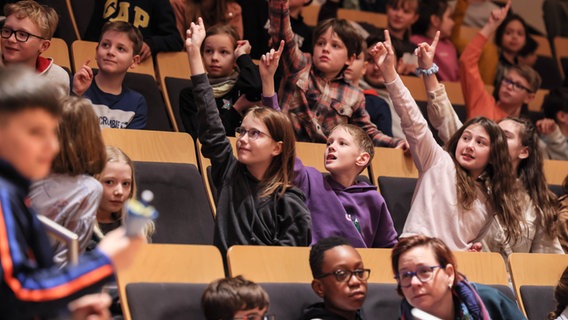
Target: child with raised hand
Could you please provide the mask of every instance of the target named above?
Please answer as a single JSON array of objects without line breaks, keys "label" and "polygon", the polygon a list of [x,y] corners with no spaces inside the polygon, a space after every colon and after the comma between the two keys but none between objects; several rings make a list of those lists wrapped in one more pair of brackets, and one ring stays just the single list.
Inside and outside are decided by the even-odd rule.
[{"label": "child with raised hand", "polygon": [[[298,157],[294,165],[294,184],[306,194],[306,203],[310,211],[312,224],[312,245],[321,239],[332,236],[340,236],[346,238],[353,247],[378,247],[382,248],[391,247],[397,242],[397,235],[393,225],[392,219],[384,200],[375,187],[357,179],[359,174],[368,167],[374,154],[374,148],[371,138],[359,127],[348,124],[339,124],[332,130],[327,142],[328,146],[324,154],[325,168],[329,171],[330,175],[324,175],[315,168],[304,166]],[[262,57],[260,67],[263,83],[263,95],[272,95],[272,99],[265,99],[265,105],[274,109],[279,110],[277,99],[270,81],[278,64],[278,56],[282,49],[282,42],[279,50],[274,53],[274,49]]]},{"label": "child with raised hand", "polygon": [[[59,126],[59,139],[60,150],[52,163],[50,175],[44,179],[36,181],[31,185],[30,196],[32,206],[38,213],[47,217],[78,235],[79,253],[84,253],[91,238],[96,220],[96,214],[103,191],[101,185],[93,176],[100,173],[103,169],[105,161],[105,148],[97,118],[93,110],[90,102],[86,99],[75,97],[67,97],[63,102],[62,120]],[[56,241],[53,245],[55,263],[60,267],[70,263],[67,259],[68,246]]]},{"label": "child with raised hand", "polygon": [[[207,29],[200,53],[203,57],[203,62],[210,82],[213,89],[216,105],[222,120],[223,125],[227,134],[233,136],[236,128],[240,126],[246,106],[241,105],[239,98],[245,96],[246,100],[256,102],[261,99],[261,82],[258,69],[250,57],[251,46],[247,40],[241,40],[234,28],[229,25],[217,25]],[[196,140],[199,133],[198,107],[193,92],[193,84],[189,87],[184,89],[180,94],[180,115],[186,131]]]},{"label": "child with raised hand", "polygon": [[106,22],[102,29],[100,38],[96,50],[96,60],[98,67],[98,72],[95,77],[87,61],[73,77],[72,90],[74,94],[90,99],[100,120],[101,127],[137,129],[144,129],[146,125],[148,108],[145,98],[139,93],[124,86],[124,79],[128,70],[135,67],[140,63],[140,53],[143,42],[142,36],[139,30],[129,23],[122,21]]},{"label": "child with raised hand", "polygon": [[331,19],[320,22],[314,31],[314,47],[313,55],[301,53],[290,25],[289,5],[288,0],[270,0],[269,5],[269,12],[271,27],[271,33],[273,44],[285,39],[285,45],[283,54],[284,64],[284,74],[279,96],[281,105],[293,124],[298,141],[325,142],[332,129],[337,125],[349,123],[361,127],[372,138],[375,145],[390,147],[402,147],[406,144],[402,140],[383,135],[371,121],[365,107],[365,100],[362,92],[344,79],[343,72],[350,65],[361,50],[361,37],[348,21],[340,19]]},{"label": "child with raised hand", "polygon": [[266,108],[251,108],[244,117],[241,126],[236,129],[238,155],[236,159],[233,153],[231,144],[227,138],[216,105],[212,88],[209,83],[201,57],[201,45],[205,37],[205,30],[201,17],[197,24],[193,23],[187,33],[186,46],[191,70],[195,103],[198,109],[199,129],[198,133],[203,155],[211,160],[213,181],[218,191],[218,198],[214,242],[224,256],[230,245],[242,244],[308,246],[311,240],[311,226],[309,213],[305,205],[303,193],[292,185],[295,142],[293,130],[289,121],[285,115],[277,111]]},{"label": "child with raised hand", "polygon": [[[492,216],[497,215],[506,225],[505,237],[507,241],[515,241],[521,236],[522,228],[518,221],[522,221],[517,185],[510,173],[512,169],[505,135],[496,123],[483,117],[474,118],[466,122],[451,138],[445,150],[437,144],[429,128],[416,103],[396,72],[394,65],[395,58],[388,32],[385,32],[385,42],[379,43],[372,48],[371,52],[385,79],[385,84],[402,122],[402,126],[409,143],[412,156],[419,171],[419,178],[410,211],[401,237],[419,234],[440,237],[453,250],[480,249],[473,244],[481,241],[492,221]],[[433,72],[425,72],[424,77],[433,77]]]},{"label": "child with raised hand", "polygon": [[46,178],[51,168],[51,163],[59,149],[57,130],[62,109],[56,85],[27,69],[20,67],[7,67],[0,70],[0,244],[1,286],[0,313],[4,318],[15,319],[46,318],[56,316],[71,301],[85,294],[99,290],[107,282],[112,280],[114,270],[126,267],[143,243],[143,237],[127,237],[123,228],[108,234],[95,250],[80,256],[78,264],[60,269],[54,265],[52,251],[46,232],[29,203],[28,194],[31,181]]},{"label": "child with raised hand", "polygon": [[485,86],[480,73],[478,63],[484,46],[504,19],[511,5],[509,0],[504,7],[493,11],[487,23],[474,38],[462,53],[459,60],[460,70],[460,79],[464,95],[468,119],[478,116],[483,116],[495,121],[498,121],[508,116],[520,116],[526,106],[534,97],[541,84],[541,79],[537,72],[528,66],[518,65],[510,66],[495,88],[497,95],[497,100],[485,90]]},{"label": "child with raised hand", "polygon": [[[528,120],[517,118],[506,118],[498,123],[506,136],[513,172],[516,172],[520,183],[520,193],[522,217],[527,223],[517,222],[522,225],[523,231],[518,240],[514,243],[505,240],[505,229],[508,223],[496,216],[482,242],[483,250],[499,252],[506,256],[513,252],[540,252],[563,253],[557,238],[554,223],[555,211],[554,198],[549,191],[543,172],[543,163],[541,154],[538,147],[538,137],[534,126]],[[425,85],[429,98],[429,102],[427,107],[429,119],[444,143],[448,142],[451,137],[463,125],[455,113],[447,96],[443,85],[439,84],[435,76],[424,76]],[[431,45],[424,43],[420,44],[417,52],[419,64],[425,71],[432,67],[436,49],[438,36]]]}]

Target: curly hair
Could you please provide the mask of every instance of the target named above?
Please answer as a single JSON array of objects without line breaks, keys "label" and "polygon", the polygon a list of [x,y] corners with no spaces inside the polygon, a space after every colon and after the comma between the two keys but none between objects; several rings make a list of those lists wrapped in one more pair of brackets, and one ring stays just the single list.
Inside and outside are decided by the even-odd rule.
[{"label": "curly hair", "polygon": [[548,314],[547,320],[553,320],[560,316],[565,308],[568,307],[568,266],[564,271],[554,291],[554,296],[557,303],[556,309]]},{"label": "curly hair", "polygon": [[[516,241],[520,238],[523,228],[520,222],[524,221],[521,211],[521,192],[515,176],[511,175],[512,169],[506,136],[500,127],[493,121],[484,117],[477,117],[467,121],[451,138],[445,148],[453,160],[456,168],[457,192],[460,202],[464,208],[470,209],[477,197],[476,188],[481,186],[489,204],[505,229],[505,242]],[[475,180],[458,162],[455,154],[458,143],[466,129],[477,124],[484,128],[490,139],[490,153],[488,163],[483,173]]]}]

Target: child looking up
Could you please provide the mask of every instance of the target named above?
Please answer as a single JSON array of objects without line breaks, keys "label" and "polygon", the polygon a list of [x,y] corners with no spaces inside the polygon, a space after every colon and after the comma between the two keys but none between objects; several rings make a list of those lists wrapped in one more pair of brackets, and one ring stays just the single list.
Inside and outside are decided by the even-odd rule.
[{"label": "child looking up", "polygon": [[[203,57],[203,63],[212,86],[216,104],[226,133],[233,136],[237,127],[239,127],[243,118],[242,114],[245,110],[241,109],[237,101],[243,95],[250,101],[259,101],[261,97],[261,82],[258,69],[249,55],[251,47],[248,41],[240,39],[234,28],[228,25],[217,25],[208,29],[200,52]],[[183,89],[180,95],[180,113],[185,129],[196,140],[199,131],[198,108],[193,92],[193,86]]]},{"label": "child looking up", "polygon": [[[556,236],[555,223],[556,210],[554,197],[549,190],[543,172],[543,161],[538,145],[538,138],[535,127],[527,120],[519,118],[509,117],[499,122],[499,126],[504,132],[507,139],[508,149],[513,172],[515,172],[520,186],[520,204],[522,212],[522,220],[515,222],[522,226],[523,231],[520,237],[514,242],[506,241],[505,230],[509,223],[498,216],[495,217],[482,242],[484,250],[499,252],[505,257],[514,252],[544,252],[561,253],[562,250]],[[442,85],[432,76],[425,77],[424,82],[429,97],[428,110],[428,115],[432,124],[437,130],[442,141],[446,143],[450,138],[462,125],[454,111]],[[419,44],[419,63],[421,68],[428,69],[433,65],[437,41],[437,36],[431,46],[426,43]]]},{"label": "child looking up", "polygon": [[140,61],[140,52],[143,40],[139,30],[127,22],[116,21],[106,23],[103,27],[96,51],[96,59],[99,69],[93,81],[93,72],[86,62],[73,78],[73,86],[72,91],[79,96],[84,96],[92,101],[95,106],[95,110],[100,120],[101,127],[143,129],[146,125],[148,107],[144,98],[141,94],[124,86],[124,79],[128,70],[135,67]]},{"label": "child looking up", "polygon": [[[102,194],[102,187],[93,176],[100,173],[103,169],[106,158],[104,145],[97,119],[90,102],[86,99],[75,97],[67,97],[63,103],[63,109],[62,120],[59,126],[59,140],[60,150],[53,162],[49,176],[32,184],[30,195],[33,207],[39,214],[44,215],[78,235],[79,247],[79,253],[84,253],[91,238],[96,219],[96,214]],[[63,244],[58,242],[53,245],[56,265],[61,266],[67,265],[67,247]]]},{"label": "child looking up", "polygon": [[269,304],[269,299],[268,295],[260,285],[246,279],[239,275],[233,278],[227,278],[219,279],[210,283],[203,293],[201,301],[202,310],[207,320],[220,320],[243,319],[251,320],[262,319],[268,310]]},{"label": "child looking up", "polygon": [[59,147],[57,135],[61,106],[56,85],[26,69],[21,67],[7,67],[0,70],[0,241],[1,288],[0,313],[4,317],[11,319],[47,318],[56,316],[71,301],[87,293],[99,290],[107,282],[112,280],[114,269],[124,268],[131,260],[143,242],[142,237],[128,238],[122,228],[108,235],[96,249],[81,256],[77,265],[67,266],[60,270],[54,265],[52,251],[46,232],[33,209],[29,205],[28,193],[31,181],[46,178],[51,168],[52,160],[56,157]]},{"label": "child looking up", "polygon": [[[520,237],[521,226],[518,222],[522,220],[519,202],[519,194],[514,177],[510,176],[511,169],[506,136],[496,123],[483,117],[474,118],[465,123],[451,138],[445,150],[437,144],[426,122],[414,100],[396,73],[394,62],[395,58],[388,32],[385,32],[385,42],[376,44],[371,50],[384,77],[386,86],[396,109],[402,121],[402,126],[409,143],[412,156],[419,171],[419,176],[411,208],[401,237],[419,234],[440,237],[454,250],[480,249],[471,247],[482,239],[495,214],[506,223],[505,239],[514,241]],[[434,72],[425,72],[424,77],[435,77]]]},{"label": "child looking up", "polygon": [[5,21],[1,31],[0,67],[4,65],[23,64],[34,69],[38,73],[57,84],[57,89],[60,90],[61,95],[69,95],[69,75],[64,69],[54,63],[53,59],[39,56],[48,49],[51,43],[50,41],[57,27],[59,18],[55,10],[47,6],[41,5],[34,1],[25,0],[14,3],[8,3],[4,8]]},{"label": "child looking up", "polygon": [[186,46],[194,85],[193,94],[198,111],[199,127],[198,133],[203,155],[211,160],[213,181],[218,191],[218,198],[214,242],[224,256],[229,246],[237,244],[286,245],[309,246],[311,239],[311,223],[302,192],[292,186],[295,145],[293,130],[286,116],[277,111],[265,108],[251,108],[243,119],[241,126],[236,129],[238,157],[234,157],[231,144],[227,138],[215,103],[213,90],[208,82],[201,56],[201,46],[205,36],[203,21],[199,19],[197,24],[193,23],[187,33]]},{"label": "child looking up", "polygon": [[296,42],[290,24],[288,0],[271,0],[269,4],[269,11],[273,44],[285,39],[284,55],[284,74],[280,91],[280,104],[294,126],[298,141],[325,142],[332,129],[338,124],[350,123],[361,127],[372,138],[375,145],[392,147],[403,146],[405,141],[399,139],[394,139],[383,134],[372,124],[364,106],[365,101],[362,92],[345,80],[342,73],[354,60],[361,51],[361,37],[348,21],[344,20],[331,19],[320,22],[314,31],[314,44],[313,55],[305,54],[300,51]]}]

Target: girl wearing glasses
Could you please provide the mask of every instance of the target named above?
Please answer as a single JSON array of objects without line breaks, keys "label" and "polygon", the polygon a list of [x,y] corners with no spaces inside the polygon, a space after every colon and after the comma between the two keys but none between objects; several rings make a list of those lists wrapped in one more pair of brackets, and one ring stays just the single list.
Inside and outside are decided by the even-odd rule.
[{"label": "girl wearing glasses", "polygon": [[466,106],[468,119],[478,116],[483,116],[492,120],[498,121],[508,116],[519,116],[527,111],[527,104],[534,99],[536,91],[540,88],[541,79],[537,72],[530,67],[522,65],[511,65],[500,79],[495,88],[497,100],[485,90],[485,85],[481,77],[478,64],[483,48],[488,40],[494,33],[497,28],[504,20],[511,5],[509,1],[505,7],[493,11],[487,23],[464,50],[459,60],[460,70],[460,78]]},{"label": "girl wearing glasses", "polygon": [[419,235],[401,239],[393,249],[391,259],[393,272],[398,283],[397,291],[403,298],[401,305],[401,319],[406,320],[414,319],[411,313],[412,308],[417,308],[443,320],[464,319],[526,319],[515,302],[496,289],[483,285],[469,283],[465,277],[458,272],[456,260],[451,251],[441,239]]},{"label": "girl wearing glasses", "polygon": [[293,169],[295,154],[295,138],[293,129],[287,117],[283,114],[271,109],[254,107],[245,115],[241,127],[237,128],[237,158],[233,155],[233,151],[220,118],[215,102],[212,88],[205,73],[200,50],[205,34],[203,22],[200,17],[198,24],[192,23],[187,32],[186,46],[194,85],[193,92],[198,109],[199,135],[203,155],[211,160],[213,181],[218,191],[218,198],[214,242],[224,256],[230,246],[240,244],[307,246],[311,241],[311,226],[309,213],[304,202],[304,195],[299,189],[292,187]]}]

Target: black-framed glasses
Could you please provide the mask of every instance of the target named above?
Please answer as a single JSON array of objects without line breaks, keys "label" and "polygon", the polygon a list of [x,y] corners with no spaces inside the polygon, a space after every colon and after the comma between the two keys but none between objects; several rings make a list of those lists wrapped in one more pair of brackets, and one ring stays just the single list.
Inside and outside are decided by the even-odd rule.
[{"label": "black-framed glasses", "polygon": [[408,271],[400,272],[394,277],[398,282],[401,287],[407,288],[411,286],[412,279],[415,275],[419,281],[423,283],[430,281],[434,276],[434,270],[437,268],[445,268],[442,266],[421,266],[414,272]]},{"label": "black-framed glasses", "polygon": [[507,77],[503,77],[502,79],[502,83],[506,85],[512,85],[513,88],[517,91],[524,90],[528,92],[529,93],[533,93],[533,91],[529,88],[526,87],[518,82],[514,81],[511,79]]},{"label": "black-framed glasses", "polygon": [[1,29],[1,37],[5,39],[9,39],[14,33],[16,41],[21,42],[26,42],[28,41],[30,36],[38,38],[43,40],[47,40],[45,38],[40,36],[29,33],[25,31],[19,30],[15,30],[8,28],[5,27]]},{"label": "black-framed glasses", "polygon": [[329,273],[322,274],[315,278],[319,279],[332,275],[335,277],[338,282],[344,282],[348,281],[352,278],[353,274],[358,280],[363,281],[367,281],[370,276],[371,270],[369,269],[356,269],[351,271],[349,270],[344,270],[340,269],[333,272]]},{"label": "black-framed glasses", "polygon": [[246,315],[244,316],[234,317],[233,320],[276,320],[276,316],[274,315],[260,315],[255,313],[253,314]]},{"label": "black-framed glasses", "polygon": [[235,128],[235,134],[236,132],[238,138],[243,138],[247,133],[250,140],[255,140],[259,138],[259,136],[263,135],[271,138],[271,136],[259,130],[252,128],[247,130],[246,128],[242,127],[239,127]]}]

